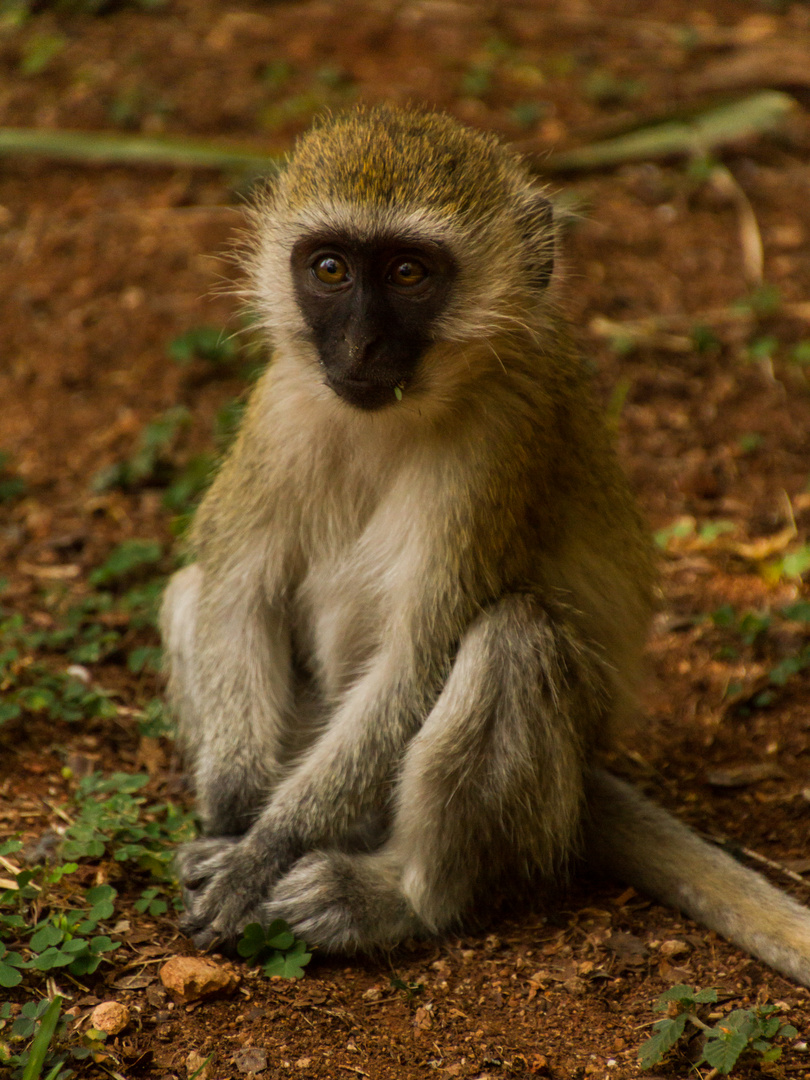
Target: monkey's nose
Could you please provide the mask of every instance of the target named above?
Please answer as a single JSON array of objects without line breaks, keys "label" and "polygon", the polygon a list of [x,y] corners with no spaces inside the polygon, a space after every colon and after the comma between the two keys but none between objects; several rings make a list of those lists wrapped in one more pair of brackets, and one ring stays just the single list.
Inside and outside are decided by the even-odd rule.
[{"label": "monkey's nose", "polygon": [[379,336],[375,334],[349,332],[344,335],[349,359],[353,365],[363,365],[372,362],[381,340]]}]

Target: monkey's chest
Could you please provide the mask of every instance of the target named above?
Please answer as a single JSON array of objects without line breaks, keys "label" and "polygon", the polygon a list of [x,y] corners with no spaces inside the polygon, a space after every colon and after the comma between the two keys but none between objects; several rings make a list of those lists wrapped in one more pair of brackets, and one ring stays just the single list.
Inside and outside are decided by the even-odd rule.
[{"label": "monkey's chest", "polygon": [[291,632],[296,655],[313,677],[318,694],[327,702],[334,702],[358,677],[382,643],[385,625],[391,615],[393,599],[386,590],[379,566],[374,570],[363,561],[361,552],[353,548],[337,557],[318,560],[311,565],[296,592],[291,607]]}]

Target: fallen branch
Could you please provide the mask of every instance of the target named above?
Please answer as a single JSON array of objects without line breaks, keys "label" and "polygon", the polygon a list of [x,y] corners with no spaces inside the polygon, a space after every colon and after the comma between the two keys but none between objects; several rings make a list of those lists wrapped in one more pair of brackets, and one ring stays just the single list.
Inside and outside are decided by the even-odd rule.
[{"label": "fallen branch", "polygon": [[35,155],[87,164],[128,164],[232,170],[263,174],[276,171],[281,155],[256,153],[252,148],[230,146],[208,141],[177,138],[164,138],[44,129],[0,128],[0,157],[15,155]]}]

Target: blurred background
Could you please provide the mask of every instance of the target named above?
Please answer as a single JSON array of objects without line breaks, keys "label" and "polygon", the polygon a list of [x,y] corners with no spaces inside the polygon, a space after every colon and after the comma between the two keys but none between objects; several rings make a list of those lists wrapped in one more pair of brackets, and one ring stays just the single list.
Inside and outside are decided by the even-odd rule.
[{"label": "blurred background", "polygon": [[[189,1077],[213,1054],[206,1076],[407,1077],[632,1076],[654,998],[673,983],[721,987],[721,1010],[781,1000],[800,1029],[807,994],[677,917],[618,887],[574,891],[555,909],[374,961],[313,961],[301,982],[271,982],[243,968],[237,996],[175,1005],[157,974],[165,958],[192,950],[177,934],[170,850],[192,823],[161,699],[155,605],[189,516],[230,437],[267,350],[232,291],[240,275],[230,254],[243,226],[241,209],[257,182],[320,113],[383,100],[436,106],[517,146],[549,186],[565,218],[559,292],[620,443],[622,457],[661,548],[662,598],[650,649],[643,729],[629,738],[615,765],[704,832],[771,855],[777,878],[806,902],[810,811],[810,604],[807,599],[810,508],[810,5],[786,0],[467,0],[228,0],[0,0],[0,768],[0,839],[0,890],[0,936],[1,1038],[21,1070],[51,993],[65,998],[47,1061],[83,1075]],[[88,1037],[93,1007],[111,997],[130,1012],[122,1032]],[[808,1075],[801,1050],[790,1048],[790,1075]],[[18,877],[30,870],[36,889],[26,900]]]}]

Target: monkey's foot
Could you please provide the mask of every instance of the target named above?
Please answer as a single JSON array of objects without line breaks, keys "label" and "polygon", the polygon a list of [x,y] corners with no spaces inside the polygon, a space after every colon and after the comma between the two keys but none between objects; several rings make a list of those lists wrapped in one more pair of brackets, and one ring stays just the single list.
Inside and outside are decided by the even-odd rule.
[{"label": "monkey's foot", "polygon": [[424,934],[426,929],[410,908],[397,886],[395,875],[381,854],[353,855],[337,852],[312,852],[299,860],[274,888],[270,902],[263,908],[266,922],[281,918],[288,922],[295,933],[310,945],[332,952],[346,953],[392,946],[405,937]]},{"label": "monkey's foot", "polygon": [[278,874],[277,865],[271,857],[259,858],[238,837],[203,838],[187,843],[179,849],[175,862],[182,887],[185,912],[180,921],[181,930],[191,936],[198,948],[209,948],[217,944],[234,944],[247,924],[265,921],[264,909]]}]

